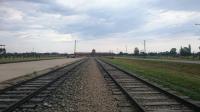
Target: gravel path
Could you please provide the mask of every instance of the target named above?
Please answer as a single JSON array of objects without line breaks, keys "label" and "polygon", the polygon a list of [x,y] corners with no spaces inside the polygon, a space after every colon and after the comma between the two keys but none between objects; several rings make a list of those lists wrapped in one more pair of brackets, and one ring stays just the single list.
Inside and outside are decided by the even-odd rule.
[{"label": "gravel path", "polygon": [[73,75],[69,75],[69,79],[60,87],[57,90],[47,101],[43,103],[43,106],[38,106],[40,107],[36,110],[39,112],[91,112],[117,112],[117,104],[110,90],[106,85],[106,83],[101,73],[98,68],[96,63],[94,59],[90,58],[85,64],[83,64],[81,68],[77,70],[76,71]]}]

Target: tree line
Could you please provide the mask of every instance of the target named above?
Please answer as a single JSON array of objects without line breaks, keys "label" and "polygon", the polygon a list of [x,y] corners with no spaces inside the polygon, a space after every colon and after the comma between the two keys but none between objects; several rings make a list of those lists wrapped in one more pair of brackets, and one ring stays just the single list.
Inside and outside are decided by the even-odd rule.
[{"label": "tree line", "polygon": [[133,54],[130,54],[121,52],[117,55],[126,55],[141,56],[171,56],[175,57],[182,56],[182,57],[193,56],[193,58],[195,58],[199,56],[199,60],[200,58],[200,52],[196,53],[192,53],[191,49],[191,45],[188,45],[188,47],[182,47],[181,45],[181,47],[178,52],[176,48],[172,48],[168,51],[162,52],[150,52],[146,53],[142,51],[140,52],[139,48],[137,47],[135,48]]},{"label": "tree line", "polygon": [[56,57],[65,56],[68,54],[61,53],[63,54],[54,52],[50,53],[40,53],[32,52],[28,52],[26,53],[5,53],[7,54],[3,53],[5,54],[0,54],[0,58],[31,58],[29,57],[33,58],[48,57]]}]

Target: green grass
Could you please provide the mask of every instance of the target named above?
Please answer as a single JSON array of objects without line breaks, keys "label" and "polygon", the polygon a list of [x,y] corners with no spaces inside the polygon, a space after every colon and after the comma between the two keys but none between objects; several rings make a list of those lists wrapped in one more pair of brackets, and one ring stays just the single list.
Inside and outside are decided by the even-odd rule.
[{"label": "green grass", "polygon": [[167,62],[156,61],[140,60],[123,59],[117,58],[113,59],[109,58],[104,59],[116,65],[117,65],[123,69],[124,69],[131,72],[143,77],[149,80],[159,84],[165,87],[172,88],[170,89],[175,90],[179,93],[190,97],[195,100],[200,100],[200,64],[187,64],[183,63]]},{"label": "green grass", "polygon": [[120,56],[122,57],[135,58],[139,58],[152,59],[157,59],[170,60],[183,60],[188,61],[186,60],[191,61],[200,61],[199,57],[198,56],[193,58],[193,56],[181,56],[177,57],[169,56]]},{"label": "green grass", "polygon": [[56,59],[63,58],[65,57],[27,57],[23,58],[15,57],[10,58],[12,57],[8,58],[0,58],[0,64],[7,63],[14,63],[18,62],[31,61],[45,60]]}]

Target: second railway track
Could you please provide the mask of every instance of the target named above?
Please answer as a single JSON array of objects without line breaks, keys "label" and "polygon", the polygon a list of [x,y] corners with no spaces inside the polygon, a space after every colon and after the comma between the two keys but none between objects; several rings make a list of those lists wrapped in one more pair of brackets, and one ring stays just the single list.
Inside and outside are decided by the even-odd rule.
[{"label": "second railway track", "polygon": [[147,112],[200,112],[200,108],[199,106],[181,98],[166,91],[140,78],[121,69],[116,66],[102,60],[97,59],[97,60],[99,64],[102,68],[118,87],[122,92],[130,100],[133,105],[137,107],[138,111]]},{"label": "second railway track", "polygon": [[37,103],[41,103],[51,92],[67,78],[67,74],[71,72],[75,69],[87,59],[83,59],[68,65],[64,67],[59,69],[43,75],[20,83],[16,85],[12,86],[1,91],[0,92],[0,112],[8,112],[19,111],[21,112],[34,111],[35,106],[36,108]]}]

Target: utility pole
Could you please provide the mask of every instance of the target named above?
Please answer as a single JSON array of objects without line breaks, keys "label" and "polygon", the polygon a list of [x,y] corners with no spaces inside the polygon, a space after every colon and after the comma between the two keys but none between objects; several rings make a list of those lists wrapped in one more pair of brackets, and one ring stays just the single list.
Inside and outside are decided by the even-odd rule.
[{"label": "utility pole", "polygon": [[146,53],[146,40],[144,40],[144,53]]},{"label": "utility pole", "polygon": [[76,41],[75,39],[74,48],[74,55],[76,58]]},{"label": "utility pole", "polygon": [[[198,51],[199,59],[200,61],[200,46],[198,47],[199,49],[199,53]],[[195,24],[196,26],[200,26],[200,24]],[[200,41],[200,38],[199,39]]]},{"label": "utility pole", "polygon": [[128,54],[127,49],[127,45],[125,46],[126,50],[126,54]]}]

